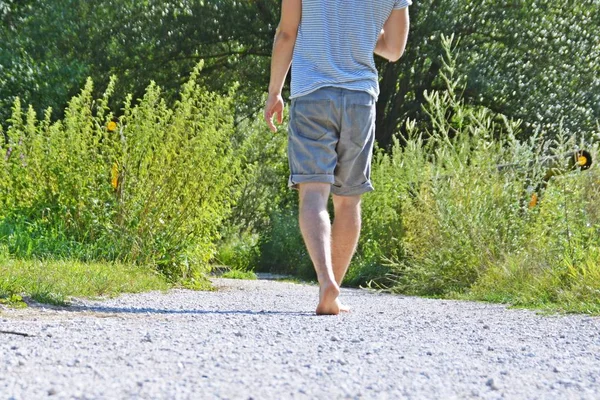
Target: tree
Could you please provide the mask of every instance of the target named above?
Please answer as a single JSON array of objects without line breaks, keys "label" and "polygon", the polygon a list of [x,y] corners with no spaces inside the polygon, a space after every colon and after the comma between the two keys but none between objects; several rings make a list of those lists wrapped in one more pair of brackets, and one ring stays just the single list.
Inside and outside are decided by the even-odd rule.
[{"label": "tree", "polygon": [[427,0],[414,3],[411,7],[412,28],[406,53],[398,64],[381,64],[381,94],[378,104],[377,134],[380,145],[388,145],[394,133],[402,128],[407,117],[421,122],[426,120],[421,110],[424,90],[440,89],[442,84],[436,77],[440,67],[441,44],[438,39],[441,33],[454,34],[460,39],[458,62],[460,73],[467,77],[466,100],[471,104],[482,105],[499,113],[522,121],[525,135],[538,128],[551,133],[562,128],[571,133],[583,133],[589,136],[600,117],[600,52],[600,3],[593,0],[585,0],[578,2],[554,2],[547,0],[504,1],[490,0]]},{"label": "tree", "polygon": [[22,98],[24,104],[33,103],[39,112],[49,106],[53,107],[55,119],[60,117],[65,104],[83,85],[87,76],[92,76],[97,83],[98,91],[107,84],[111,75],[116,75],[124,91],[114,98],[113,107],[118,108],[127,92],[132,92],[135,98],[140,97],[148,83],[153,80],[164,89],[168,97],[174,99],[193,66],[201,59],[206,60],[201,79],[208,88],[225,94],[234,81],[243,82],[238,98],[241,111],[248,113],[255,111],[268,84],[268,71],[271,43],[278,17],[277,3],[269,0],[238,1],[230,0],[184,0],[176,2],[153,0],[142,1],[124,0],[109,0],[101,2],[88,2],[77,0],[57,0],[50,2],[39,0],[28,0],[29,7],[15,1],[0,3],[3,21],[11,21],[0,28],[0,105],[0,120],[6,121],[13,101],[18,96]]},{"label": "tree", "polygon": [[[25,104],[33,103],[38,111],[52,105],[57,118],[69,98],[80,90],[87,76],[92,76],[100,90],[114,73],[124,91],[114,98],[113,109],[119,108],[125,93],[130,92],[138,99],[151,79],[164,88],[168,98],[176,98],[181,84],[200,58],[206,61],[201,80],[209,89],[225,93],[233,82],[241,82],[236,109],[240,115],[253,116],[260,112],[262,95],[267,89],[272,40],[279,17],[280,2],[276,0],[144,0],[109,0],[98,2],[75,0],[0,0],[0,120],[5,121],[13,99],[19,95]],[[555,2],[548,0],[421,0],[410,6],[411,27],[407,49],[402,59],[396,64],[377,59],[381,92],[377,106],[377,140],[385,148],[409,117],[427,125],[427,118],[422,111],[424,92],[442,88],[439,77],[441,51],[440,34],[454,34],[459,39],[458,72],[468,78],[465,98],[471,104],[484,106],[498,113],[523,120],[524,134],[540,129],[552,133],[562,128],[572,133],[590,134],[600,116],[600,63],[600,4],[595,0],[572,2]]]}]

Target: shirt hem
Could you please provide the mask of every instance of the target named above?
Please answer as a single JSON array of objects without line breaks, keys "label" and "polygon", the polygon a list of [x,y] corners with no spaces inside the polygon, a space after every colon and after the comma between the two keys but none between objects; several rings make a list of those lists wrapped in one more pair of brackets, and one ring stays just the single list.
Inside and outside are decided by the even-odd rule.
[{"label": "shirt hem", "polygon": [[334,87],[339,88],[356,91],[364,92],[368,93],[373,96],[377,101],[379,92],[375,90],[361,89],[354,87],[349,87],[348,85],[337,83],[324,83],[313,88],[307,89],[298,93],[291,94],[289,98],[290,100],[296,98],[304,96],[314,92],[322,88],[329,87]]}]

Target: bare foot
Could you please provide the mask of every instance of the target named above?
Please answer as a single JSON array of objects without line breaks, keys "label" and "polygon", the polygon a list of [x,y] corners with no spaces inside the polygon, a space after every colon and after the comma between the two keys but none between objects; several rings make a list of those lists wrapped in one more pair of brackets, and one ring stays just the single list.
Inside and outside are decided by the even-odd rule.
[{"label": "bare foot", "polygon": [[340,312],[350,312],[351,308],[348,306],[344,305],[340,302],[339,298],[335,300],[340,310]]},{"label": "bare foot", "polygon": [[321,286],[319,294],[320,300],[316,310],[316,315],[336,315],[340,313],[340,308],[337,302],[337,298],[340,292],[339,287],[334,283],[332,284],[326,284]]}]

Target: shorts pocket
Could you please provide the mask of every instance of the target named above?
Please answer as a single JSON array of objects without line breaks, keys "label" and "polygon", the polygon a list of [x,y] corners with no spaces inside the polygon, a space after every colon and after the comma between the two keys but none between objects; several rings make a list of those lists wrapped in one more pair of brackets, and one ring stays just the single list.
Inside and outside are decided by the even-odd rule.
[{"label": "shorts pocket", "polygon": [[369,139],[374,129],[375,117],[375,106],[373,103],[369,104],[357,104],[359,103],[349,105],[349,112],[350,130],[349,139],[356,145],[362,148]]},{"label": "shorts pocket", "polygon": [[319,140],[332,130],[332,101],[327,99],[319,99],[317,100],[297,100],[292,104],[291,113],[292,124],[295,132],[297,135],[310,140]]}]

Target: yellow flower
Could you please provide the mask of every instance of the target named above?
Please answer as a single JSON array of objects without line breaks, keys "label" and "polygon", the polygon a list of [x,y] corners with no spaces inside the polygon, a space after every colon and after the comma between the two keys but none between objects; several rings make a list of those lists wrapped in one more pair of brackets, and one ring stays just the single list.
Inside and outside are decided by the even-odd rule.
[{"label": "yellow flower", "polygon": [[107,125],[107,130],[111,132],[117,129],[117,125],[114,121],[110,121]]},{"label": "yellow flower", "polygon": [[535,207],[538,203],[538,197],[537,193],[533,193],[530,201],[529,206],[530,209]]},{"label": "yellow flower", "polygon": [[118,182],[119,174],[118,163],[116,162],[114,162],[111,170],[111,174],[112,180],[111,178],[111,183],[114,189],[116,190],[118,186]]},{"label": "yellow flower", "polygon": [[579,166],[584,166],[586,165],[588,161],[586,156],[584,155],[580,155],[579,154],[577,163],[578,161]]}]

